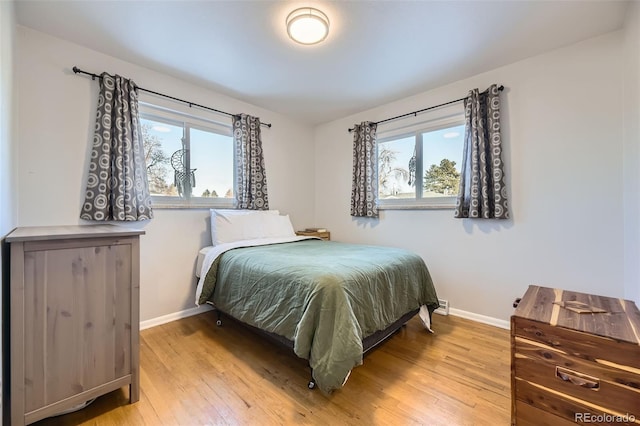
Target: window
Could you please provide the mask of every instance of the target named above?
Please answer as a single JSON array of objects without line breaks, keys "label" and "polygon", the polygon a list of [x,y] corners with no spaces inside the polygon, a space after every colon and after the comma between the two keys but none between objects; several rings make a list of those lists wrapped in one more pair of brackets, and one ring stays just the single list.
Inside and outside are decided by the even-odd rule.
[{"label": "window", "polygon": [[141,115],[141,123],[149,185],[154,207],[232,207],[235,201],[234,174],[234,152],[230,126],[225,126],[184,114],[155,111],[145,112],[151,108],[146,108]]},{"label": "window", "polygon": [[459,187],[465,129],[464,116],[459,113],[447,119],[414,125],[392,131],[386,131],[380,134],[378,141],[378,175],[379,181],[378,206],[383,209],[422,208],[454,208]]}]

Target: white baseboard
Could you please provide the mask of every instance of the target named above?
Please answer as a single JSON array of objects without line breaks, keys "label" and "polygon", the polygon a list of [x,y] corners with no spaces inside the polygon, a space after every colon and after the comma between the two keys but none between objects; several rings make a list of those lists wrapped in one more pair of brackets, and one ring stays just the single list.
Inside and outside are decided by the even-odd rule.
[{"label": "white baseboard", "polygon": [[503,320],[470,312],[454,308],[449,308],[449,315],[456,316],[474,321],[486,324],[500,328],[510,330],[510,322]]},{"label": "white baseboard", "polygon": [[[212,306],[206,304],[198,307],[188,309],[148,320],[142,321],[140,324],[140,330],[143,330],[184,318],[206,312],[212,310]],[[503,320],[466,311],[454,308],[449,308],[449,314],[452,315],[497,327],[504,329],[510,329],[510,322]]]},{"label": "white baseboard", "polygon": [[213,309],[213,307],[207,304],[205,304],[198,307],[192,308],[185,310],[154,318],[140,322],[140,330],[142,330],[150,328],[164,324],[177,320],[202,313],[209,311]]}]

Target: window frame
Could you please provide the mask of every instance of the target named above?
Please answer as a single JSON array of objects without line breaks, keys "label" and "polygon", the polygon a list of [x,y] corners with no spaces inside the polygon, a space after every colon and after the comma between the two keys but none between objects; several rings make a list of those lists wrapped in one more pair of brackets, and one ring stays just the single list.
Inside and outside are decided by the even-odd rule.
[{"label": "window frame", "polygon": [[[183,128],[183,136],[186,153],[185,160],[185,169],[190,171],[191,157],[191,129],[203,131],[230,137],[233,145],[233,138],[232,125],[223,123],[198,116],[147,103],[140,102],[139,119],[152,120],[161,123]],[[222,197],[204,197],[191,195],[187,197],[173,196],[160,196],[151,194],[152,208],[163,209],[199,209],[222,208],[235,208],[237,204],[235,196],[237,192],[236,181],[236,168],[237,160],[235,150],[233,148],[233,189],[234,197],[230,198]]]},{"label": "window frame", "polygon": [[[427,120],[380,132],[383,136],[376,141],[376,161],[379,162],[379,151],[382,144],[407,137],[414,137],[416,157],[416,175],[415,198],[381,199],[378,187],[378,195],[377,206],[379,210],[404,210],[455,209],[458,196],[427,197],[423,196],[424,175],[425,171],[423,165],[423,134],[465,124],[464,110],[449,114],[443,117]],[[461,151],[460,165],[465,154]],[[420,170],[422,175],[417,176]]]}]

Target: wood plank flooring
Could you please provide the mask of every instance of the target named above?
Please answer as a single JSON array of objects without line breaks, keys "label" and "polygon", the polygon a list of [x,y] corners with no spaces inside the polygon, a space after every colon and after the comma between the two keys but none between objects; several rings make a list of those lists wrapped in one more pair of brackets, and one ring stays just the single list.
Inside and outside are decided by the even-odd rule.
[{"label": "wood plank flooring", "polygon": [[414,317],[396,334],[365,357],[363,365],[354,369],[345,387],[329,395],[307,388],[309,373],[306,361],[298,358],[289,350],[273,343],[227,319],[221,328],[215,325],[215,312],[209,312],[142,331],[140,338],[141,390],[140,402],[128,405],[128,387],[101,397],[81,411],[43,420],[36,425],[286,425],[292,424],[331,425],[508,425],[510,421],[510,384],[509,331],[451,316],[434,315],[434,335],[425,331],[418,317]]}]

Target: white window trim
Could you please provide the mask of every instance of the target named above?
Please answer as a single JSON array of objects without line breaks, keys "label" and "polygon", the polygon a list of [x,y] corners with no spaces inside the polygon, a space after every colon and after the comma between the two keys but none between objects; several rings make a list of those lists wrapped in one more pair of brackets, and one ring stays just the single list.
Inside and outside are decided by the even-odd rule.
[{"label": "white window trim", "polygon": [[[399,127],[378,133],[384,137],[378,139],[377,148],[382,143],[407,137],[415,136],[416,150],[416,171],[420,170],[424,173],[422,161],[422,134],[446,128],[465,124],[464,110],[460,112],[452,113],[439,118],[412,123]],[[453,210],[456,206],[457,196],[444,196],[440,197],[397,199],[378,199],[377,206],[379,210],[441,210],[439,209]],[[419,178],[416,172],[416,194],[422,195],[423,175]]]},{"label": "white window trim", "polygon": [[436,203],[426,203],[422,204],[417,202],[415,203],[400,202],[396,203],[396,202],[401,200],[388,200],[383,204],[378,204],[378,210],[453,210],[456,206],[456,197],[445,197],[449,200]]},{"label": "white window trim", "polygon": [[205,117],[206,111],[202,111],[194,109],[189,112],[196,112],[201,114],[188,113],[158,105],[140,101],[140,114],[154,117],[179,123],[186,122],[194,126],[206,127],[209,130],[214,130],[218,133],[230,136],[232,135],[232,125],[229,123],[225,123]]},{"label": "white window trim", "polygon": [[[231,124],[226,125],[220,122],[160,106],[144,102],[140,102],[140,117],[146,119],[170,123],[179,126],[186,124],[191,128],[219,134],[225,136],[232,137],[232,128]],[[222,208],[235,208],[237,203],[235,198],[223,198],[225,197],[212,198],[192,196],[188,199],[182,198],[178,196],[161,196],[151,195],[152,208],[157,209],[199,209]],[[234,157],[234,174],[233,178],[235,194],[236,171]],[[190,156],[187,162],[190,163]],[[186,168],[190,168],[189,163]]]},{"label": "white window trim", "polygon": [[[186,200],[179,197],[171,196],[152,196],[152,208],[157,209],[200,209],[223,208],[236,208],[236,202],[235,198],[214,198],[208,199],[204,197],[193,197],[189,200]],[[198,199],[203,200],[208,200],[206,201],[199,201]]]}]

